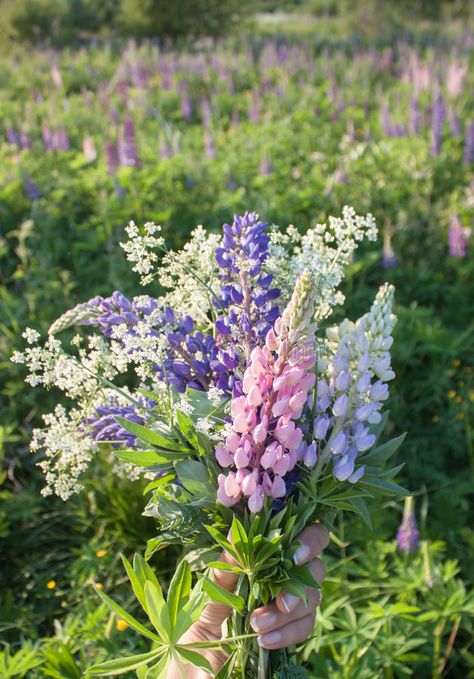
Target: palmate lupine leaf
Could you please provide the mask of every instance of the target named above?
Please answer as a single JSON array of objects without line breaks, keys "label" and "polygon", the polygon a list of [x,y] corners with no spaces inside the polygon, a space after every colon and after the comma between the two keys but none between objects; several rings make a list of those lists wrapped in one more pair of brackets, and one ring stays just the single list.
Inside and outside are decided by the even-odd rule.
[{"label": "palmate lupine leaf", "polygon": [[153,446],[161,450],[169,451],[177,454],[180,453],[184,453],[189,454],[193,452],[192,450],[183,446],[176,441],[170,440],[152,428],[141,425],[116,415],[116,420],[122,427],[142,441]]},{"label": "palmate lupine leaf", "polygon": [[[133,588],[134,593],[158,634],[151,632],[105,594],[97,590],[103,601],[132,628],[151,639],[156,645],[154,649],[146,653],[108,661],[94,666],[87,671],[93,676],[113,676],[137,670],[137,676],[166,678],[170,662],[174,658],[178,664],[189,663],[198,668],[213,672],[209,662],[199,652],[199,648],[211,648],[220,646],[219,642],[201,645],[197,644],[178,644],[179,639],[199,617],[208,601],[202,591],[200,582],[191,591],[191,571],[188,562],[184,560],[180,563],[169,587],[167,600],[165,600],[161,587],[151,568],[140,555],[135,555],[132,567],[129,561],[123,556],[122,559]],[[159,661],[150,666],[155,660]]]}]

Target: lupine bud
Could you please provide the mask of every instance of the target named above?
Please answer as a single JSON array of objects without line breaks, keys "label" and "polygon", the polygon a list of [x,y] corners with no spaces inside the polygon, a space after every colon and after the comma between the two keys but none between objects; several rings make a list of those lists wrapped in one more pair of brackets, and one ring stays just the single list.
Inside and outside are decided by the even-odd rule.
[{"label": "lupine bud", "polygon": [[412,496],[405,498],[403,518],[397,533],[397,541],[399,549],[412,554],[419,546],[419,533],[414,511],[414,501]]}]

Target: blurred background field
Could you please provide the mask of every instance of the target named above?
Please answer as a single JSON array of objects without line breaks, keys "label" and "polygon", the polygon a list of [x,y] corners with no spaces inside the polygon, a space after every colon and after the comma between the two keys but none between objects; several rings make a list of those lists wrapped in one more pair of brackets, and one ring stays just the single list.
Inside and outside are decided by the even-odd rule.
[{"label": "blurred background field", "polygon": [[[85,483],[87,490],[69,502],[39,496],[43,482],[27,445],[31,432],[58,398],[25,386],[21,369],[8,361],[13,349],[25,346],[20,333],[27,324],[43,332],[66,309],[97,294],[141,292],[118,244],[128,220],[160,222],[170,245],[179,248],[197,223],[215,231],[236,212],[255,209],[267,220],[304,229],[339,213],[345,203],[376,215],[381,240],[359,252],[345,284],[348,316],[362,314],[378,285],[387,280],[396,284],[398,322],[394,347],[395,380],[390,403],[390,434],[409,432],[398,461],[407,463],[399,478],[413,493],[422,542],[412,555],[398,552],[394,538],[403,508],[397,501],[376,505],[373,533],[354,518],[340,525],[337,540],[328,551],[329,576],[316,634],[302,651],[310,676],[319,678],[474,677],[472,643],[474,548],[472,501],[474,473],[474,242],[474,4],[466,1],[399,2],[335,0],[190,1],[0,0],[0,453],[3,467],[0,476],[0,677],[79,677],[95,662],[141,646],[136,636],[99,604],[92,582],[128,602],[118,552],[140,550],[154,533],[152,520],[140,516],[144,502],[141,483],[118,479],[100,458]],[[177,555],[166,551],[153,558],[154,569],[166,579]]]}]

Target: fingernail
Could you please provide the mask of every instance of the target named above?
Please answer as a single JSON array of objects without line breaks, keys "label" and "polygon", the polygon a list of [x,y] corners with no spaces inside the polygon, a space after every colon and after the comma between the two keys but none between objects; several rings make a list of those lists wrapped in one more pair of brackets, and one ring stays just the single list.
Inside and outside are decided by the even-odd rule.
[{"label": "fingernail", "polygon": [[296,607],[300,601],[300,598],[294,595],[285,592],[282,596],[281,601],[282,605],[288,614],[292,612]]},{"label": "fingernail", "polygon": [[296,551],[293,558],[295,564],[300,565],[306,562],[310,555],[310,550],[308,546],[303,544]]},{"label": "fingernail", "polygon": [[269,633],[262,636],[257,637],[257,642],[259,646],[267,648],[273,646],[279,645],[282,641],[282,635],[280,631],[274,631]]},{"label": "fingernail", "polygon": [[259,615],[252,616],[251,621],[252,626],[256,632],[263,632],[275,626],[277,621],[277,617],[274,613],[270,612],[266,612]]}]

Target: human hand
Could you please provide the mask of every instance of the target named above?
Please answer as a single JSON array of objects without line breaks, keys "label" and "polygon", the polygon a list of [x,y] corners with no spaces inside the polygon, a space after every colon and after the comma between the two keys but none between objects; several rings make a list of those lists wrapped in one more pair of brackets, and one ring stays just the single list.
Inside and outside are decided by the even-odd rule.
[{"label": "human hand", "polygon": [[[251,625],[258,635],[257,640],[260,646],[271,651],[302,642],[310,635],[313,630],[317,607],[321,600],[321,592],[313,588],[307,588],[307,605],[303,600],[283,591],[273,602],[254,611],[251,617]],[[329,535],[327,529],[319,524],[313,524],[305,529],[298,538],[301,545],[295,554],[294,560],[297,565],[308,564],[316,581],[321,583],[325,575],[325,567],[318,556],[329,543]],[[215,641],[222,639],[222,625],[231,612],[231,608],[216,602],[210,602],[199,619],[180,640],[180,644],[188,644],[200,641]],[[203,649],[199,651],[209,660],[215,674],[226,661],[226,653],[219,649]],[[215,570],[215,583],[232,592],[237,584],[237,576],[231,572]],[[185,669],[187,679],[209,679],[209,673],[186,664]],[[181,674],[174,662],[169,669],[167,679],[181,679]],[[225,553],[221,557],[222,561],[233,563],[232,557]]]}]

